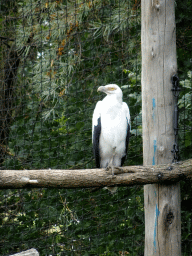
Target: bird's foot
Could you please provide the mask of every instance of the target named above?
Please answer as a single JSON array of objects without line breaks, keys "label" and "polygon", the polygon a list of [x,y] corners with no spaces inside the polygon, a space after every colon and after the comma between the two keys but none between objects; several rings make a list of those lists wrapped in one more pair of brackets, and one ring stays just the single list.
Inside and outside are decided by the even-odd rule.
[{"label": "bird's foot", "polygon": [[105,168],[106,173],[107,172],[110,172],[112,176],[113,179],[114,177],[114,168],[116,167],[109,165]]},{"label": "bird's foot", "polygon": [[124,170],[120,167],[114,167],[114,169],[119,171],[123,171]]},{"label": "bird's foot", "polygon": [[123,173],[123,169],[120,167],[118,167],[109,165],[105,168],[106,172],[110,172],[113,178],[116,174],[120,174]]},{"label": "bird's foot", "polygon": [[119,174],[123,173],[123,169],[120,167],[114,167],[114,174]]},{"label": "bird's foot", "polygon": [[108,165],[105,169],[106,172],[109,172],[111,170],[111,166]]},{"label": "bird's foot", "polygon": [[[119,168],[114,166],[110,164],[105,168],[106,172],[110,172],[111,176],[112,174],[112,179],[116,178],[116,176],[114,175],[116,172],[116,167],[117,169]],[[117,192],[117,187],[104,187],[107,189],[113,194]]]}]

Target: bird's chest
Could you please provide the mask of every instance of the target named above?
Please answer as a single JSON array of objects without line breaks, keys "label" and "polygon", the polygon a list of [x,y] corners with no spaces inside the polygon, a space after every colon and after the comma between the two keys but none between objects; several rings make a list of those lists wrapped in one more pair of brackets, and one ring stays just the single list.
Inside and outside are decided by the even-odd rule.
[{"label": "bird's chest", "polygon": [[121,109],[120,107],[112,108],[114,107],[109,107],[109,108],[103,111],[103,115],[105,118],[106,119],[109,121],[112,121],[110,122],[114,121],[118,122],[119,119],[121,115]]},{"label": "bird's chest", "polygon": [[126,133],[127,125],[126,118],[124,114],[121,110],[121,108],[109,108],[108,110],[103,112],[103,115],[101,115],[101,135],[103,138],[103,140],[108,141],[106,142],[110,143],[111,147],[118,147],[118,145],[122,142],[124,143],[126,137]]}]

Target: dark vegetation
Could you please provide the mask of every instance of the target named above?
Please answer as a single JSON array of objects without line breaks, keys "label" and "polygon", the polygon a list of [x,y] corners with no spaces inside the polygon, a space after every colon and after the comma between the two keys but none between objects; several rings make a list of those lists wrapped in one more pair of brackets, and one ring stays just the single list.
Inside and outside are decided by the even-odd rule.
[{"label": "dark vegetation", "polygon": [[[102,96],[97,93],[97,87],[109,83],[116,83],[122,87],[124,99],[129,105],[131,114],[132,133],[126,165],[142,164],[142,144],[141,97],[140,6],[140,0],[123,1],[107,0],[82,1],[47,0],[11,0],[0,3],[0,86],[1,129],[0,134],[0,169],[33,169],[54,168],[73,169],[94,167],[91,137],[91,125],[92,113],[97,101]],[[73,190],[59,189],[4,190],[0,192],[0,255],[7,255],[34,247],[43,255],[143,255],[144,247],[144,225],[143,188],[139,186],[118,188],[118,193],[112,195],[106,189],[94,192],[90,189],[77,189]],[[176,2],[178,72],[182,89],[179,100],[180,115],[179,124],[180,159],[191,158],[192,151],[191,84],[192,57],[191,52],[191,18],[192,4],[190,0]],[[191,184],[187,181],[182,183],[182,237],[183,255],[192,255],[192,231],[190,202],[192,198]]]}]

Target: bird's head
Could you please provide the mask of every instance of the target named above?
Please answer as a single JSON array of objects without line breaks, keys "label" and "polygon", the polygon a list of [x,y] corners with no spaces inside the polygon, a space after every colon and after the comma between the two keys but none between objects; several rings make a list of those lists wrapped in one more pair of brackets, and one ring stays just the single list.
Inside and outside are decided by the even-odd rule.
[{"label": "bird's head", "polygon": [[112,95],[114,94],[123,96],[122,95],[122,91],[118,85],[114,84],[107,84],[109,85],[101,86],[96,90],[98,91],[106,93],[108,95]]}]

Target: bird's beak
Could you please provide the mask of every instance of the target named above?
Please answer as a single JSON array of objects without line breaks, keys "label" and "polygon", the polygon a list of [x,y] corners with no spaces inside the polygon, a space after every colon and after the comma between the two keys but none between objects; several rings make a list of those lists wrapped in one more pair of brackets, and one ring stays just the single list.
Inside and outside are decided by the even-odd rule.
[{"label": "bird's beak", "polygon": [[104,86],[100,86],[97,90],[98,93],[99,91],[102,92],[106,93],[106,87]]}]

